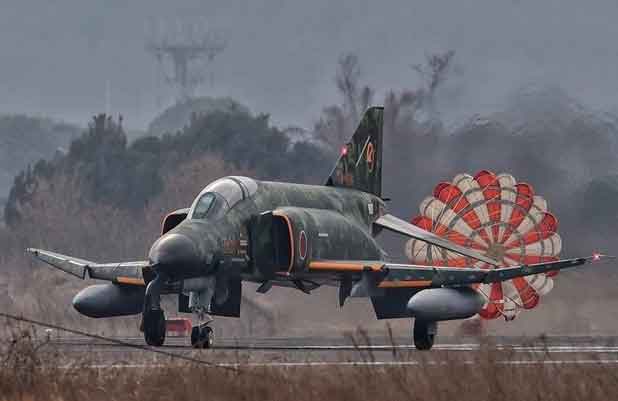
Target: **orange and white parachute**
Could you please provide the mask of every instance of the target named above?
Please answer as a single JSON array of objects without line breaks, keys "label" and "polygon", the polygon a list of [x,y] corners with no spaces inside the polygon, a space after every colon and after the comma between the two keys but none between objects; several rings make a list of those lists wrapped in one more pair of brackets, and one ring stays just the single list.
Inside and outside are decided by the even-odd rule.
[{"label": "orange and white parachute", "polygon": [[[547,209],[547,203],[542,197],[535,195],[532,187],[525,183],[517,183],[514,177],[508,174],[496,174],[483,170],[473,176],[466,174],[457,175],[451,182],[442,182],[435,187],[432,196],[426,198],[420,205],[420,215],[412,219],[413,224],[446,238],[460,245],[475,249],[501,262],[504,267],[558,260],[561,249],[561,238],[557,233],[558,221]],[[540,298],[553,288],[553,277],[557,272],[517,278],[500,283],[480,284],[475,287],[487,300],[479,315],[487,320],[502,316],[507,320],[513,320],[521,310],[534,308],[539,302]],[[411,263],[436,266],[469,267],[488,269],[495,268],[489,265],[431,245],[421,241],[412,239],[406,243],[406,254]]]}]

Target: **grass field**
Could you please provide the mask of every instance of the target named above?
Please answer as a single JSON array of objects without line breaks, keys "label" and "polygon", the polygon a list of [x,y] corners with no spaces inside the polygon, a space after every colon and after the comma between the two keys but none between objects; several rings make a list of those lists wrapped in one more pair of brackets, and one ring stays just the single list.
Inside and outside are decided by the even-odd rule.
[{"label": "grass field", "polygon": [[[30,332],[21,330],[3,340],[0,356],[0,400],[179,400],[332,400],[475,400],[587,400],[614,400],[618,394],[618,372],[614,365],[592,364],[579,365],[565,364],[531,364],[511,365],[503,362],[515,359],[515,354],[508,351],[498,351],[488,344],[478,352],[466,355],[432,352],[394,355],[395,361],[413,357],[419,364],[403,366],[370,366],[258,367],[223,368],[192,364],[168,362],[149,368],[88,368],[88,361],[78,361],[70,366],[58,366],[61,355],[43,346]],[[551,354],[530,356],[530,359],[551,361]],[[362,360],[371,361],[374,355],[363,353]],[[523,360],[520,352],[516,360]]]}]

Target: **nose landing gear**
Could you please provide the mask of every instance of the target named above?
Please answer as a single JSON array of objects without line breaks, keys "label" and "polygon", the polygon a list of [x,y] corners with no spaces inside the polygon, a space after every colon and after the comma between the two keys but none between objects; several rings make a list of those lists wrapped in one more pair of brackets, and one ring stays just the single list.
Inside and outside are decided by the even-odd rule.
[{"label": "nose landing gear", "polygon": [[215,278],[213,276],[203,279],[207,284],[203,290],[197,291],[191,291],[189,295],[189,308],[195,315],[200,323],[192,328],[191,335],[191,344],[193,348],[202,349],[212,348],[214,340],[214,332],[210,325],[213,321],[208,314],[215,292]]},{"label": "nose landing gear", "polygon": [[191,333],[191,344],[193,348],[204,349],[211,348],[213,344],[214,340],[214,332],[212,328],[208,325],[210,322],[202,324],[193,327]]}]

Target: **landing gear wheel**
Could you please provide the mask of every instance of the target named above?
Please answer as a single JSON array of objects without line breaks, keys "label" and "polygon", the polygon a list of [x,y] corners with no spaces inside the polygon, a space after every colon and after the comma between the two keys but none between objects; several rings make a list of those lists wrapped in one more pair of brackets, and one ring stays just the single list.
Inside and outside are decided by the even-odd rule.
[{"label": "landing gear wheel", "polygon": [[191,344],[193,348],[211,348],[213,344],[214,340],[214,333],[212,328],[208,326],[202,325],[204,326],[193,326],[191,334]]},{"label": "landing gear wheel", "polygon": [[437,322],[430,322],[419,320],[415,320],[413,332],[414,340],[415,347],[419,350],[430,350],[434,343],[434,339],[437,332]]},{"label": "landing gear wheel", "polygon": [[143,319],[144,337],[147,344],[151,346],[162,346],[165,340],[166,328],[165,316],[163,310],[151,310],[144,313]]}]

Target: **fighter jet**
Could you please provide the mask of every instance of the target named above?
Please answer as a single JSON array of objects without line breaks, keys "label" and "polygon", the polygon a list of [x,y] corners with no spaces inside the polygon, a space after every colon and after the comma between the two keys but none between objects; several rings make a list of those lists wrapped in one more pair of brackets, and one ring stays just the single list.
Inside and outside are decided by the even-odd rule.
[{"label": "fighter jet", "polygon": [[[197,348],[209,348],[213,343],[212,316],[240,317],[243,281],[258,283],[258,293],[268,293],[273,286],[291,287],[307,293],[323,285],[339,287],[339,303],[341,307],[349,296],[370,298],[377,319],[414,318],[413,339],[417,349],[426,350],[432,347],[437,330],[437,322],[472,317],[480,311],[486,301],[473,287],[480,283],[491,283],[578,266],[605,257],[600,255],[505,268],[490,255],[468,248],[411,224],[388,213],[382,191],[383,107],[373,107],[367,110],[351,140],[341,148],[339,159],[324,185],[304,185],[293,183],[259,181],[248,177],[232,176],[221,178],[207,185],[197,196],[190,207],[173,211],[163,218],[161,235],[151,246],[147,260],[115,263],[98,263],[39,249],[27,249],[37,258],[63,271],[84,279],[104,280],[110,283],[92,285],[79,292],[73,299],[75,309],[86,316],[100,318],[141,314],[141,325],[146,343],[153,346],[163,346],[166,333],[166,321],[161,302],[162,294],[177,294],[179,312],[196,314],[197,322],[191,332],[191,344]],[[470,266],[446,267],[391,263],[375,237],[383,230],[389,230],[467,257]],[[472,267],[481,260],[487,268]]]}]

